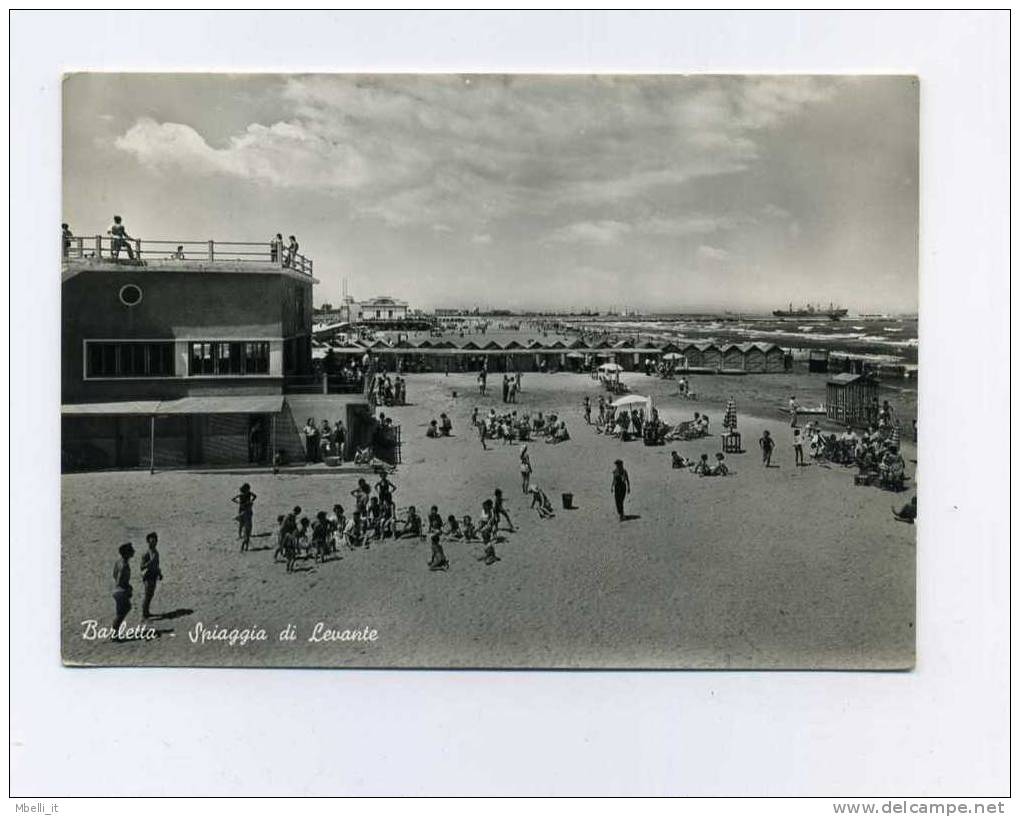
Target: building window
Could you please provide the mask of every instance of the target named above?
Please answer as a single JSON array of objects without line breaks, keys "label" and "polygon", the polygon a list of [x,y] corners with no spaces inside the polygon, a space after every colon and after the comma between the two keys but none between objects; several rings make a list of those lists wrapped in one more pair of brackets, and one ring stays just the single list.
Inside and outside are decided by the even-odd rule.
[{"label": "building window", "polygon": [[269,341],[234,342],[228,341],[208,341],[206,342],[190,342],[189,347],[189,376],[256,376],[269,374]]},{"label": "building window", "polygon": [[86,341],[86,378],[137,378],[174,376],[174,342],[108,342]]},{"label": "building window", "polygon": [[128,284],[121,287],[119,291],[119,298],[121,302],[127,306],[134,306],[141,302],[142,298],[142,290],[136,284]]}]

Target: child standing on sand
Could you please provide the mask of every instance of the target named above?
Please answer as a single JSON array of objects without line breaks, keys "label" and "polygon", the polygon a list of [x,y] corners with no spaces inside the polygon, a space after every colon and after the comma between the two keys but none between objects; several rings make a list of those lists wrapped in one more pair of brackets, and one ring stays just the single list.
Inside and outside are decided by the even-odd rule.
[{"label": "child standing on sand", "polygon": [[803,452],[803,439],[799,428],[794,427],[793,432],[793,445],[795,456],[795,466],[805,466]]},{"label": "child standing on sand", "polygon": [[505,518],[509,527],[509,532],[514,532],[515,530],[508,513],[503,505],[503,495],[501,489],[497,488],[494,493],[493,511],[497,528],[501,518]]},{"label": "child standing on sand", "polygon": [[241,547],[242,552],[248,550],[252,530],[253,516],[253,504],[257,497],[251,490],[249,483],[244,483],[240,488],[239,493],[231,500],[239,506],[239,512],[235,518],[238,523],[238,538],[242,540]]},{"label": "child standing on sand", "polygon": [[762,462],[765,467],[771,467],[771,458],[774,447],[774,441],[768,430],[764,430],[762,436],[759,440],[759,445],[762,452]]}]

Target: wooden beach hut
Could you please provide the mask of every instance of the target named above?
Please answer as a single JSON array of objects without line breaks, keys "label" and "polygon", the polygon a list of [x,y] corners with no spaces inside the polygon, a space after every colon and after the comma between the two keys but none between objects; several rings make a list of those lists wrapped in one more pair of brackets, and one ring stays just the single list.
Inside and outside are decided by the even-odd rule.
[{"label": "wooden beach hut", "polygon": [[826,385],[826,414],[829,419],[842,424],[849,424],[857,426],[867,426],[870,420],[871,408],[878,397],[878,384],[874,379],[863,375],[847,373],[831,376]]},{"label": "wooden beach hut", "polygon": [[764,349],[757,344],[753,344],[744,345],[744,367],[746,371],[754,373],[762,373],[766,371],[766,355]]},{"label": "wooden beach hut", "polygon": [[686,358],[688,367],[697,368],[703,366],[703,360],[702,351],[699,345],[693,342],[685,342],[678,351]]},{"label": "wooden beach hut", "polygon": [[765,358],[765,367],[764,371],[768,373],[780,373],[786,371],[786,355],[783,349],[779,345],[768,343],[770,344],[757,344],[763,351]]},{"label": "wooden beach hut", "polygon": [[702,359],[701,368],[717,370],[722,369],[722,350],[714,343],[709,342],[697,345],[700,350]]},{"label": "wooden beach hut", "polygon": [[740,345],[730,343],[723,346],[721,350],[722,358],[722,368],[725,370],[735,371],[744,369],[744,350]]}]

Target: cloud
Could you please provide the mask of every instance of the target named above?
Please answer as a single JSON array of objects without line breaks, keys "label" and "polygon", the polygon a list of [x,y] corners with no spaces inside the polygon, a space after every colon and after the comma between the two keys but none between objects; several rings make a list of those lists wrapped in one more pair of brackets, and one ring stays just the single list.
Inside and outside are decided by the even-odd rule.
[{"label": "cloud", "polygon": [[624,236],[632,232],[632,226],[623,222],[608,220],[577,222],[558,228],[550,233],[548,239],[555,242],[606,245],[615,243]]},{"label": "cloud", "polygon": [[395,225],[447,224],[471,233],[491,219],[537,217],[590,209],[589,227],[562,228],[558,239],[587,238],[597,243],[615,240],[623,233],[608,222],[630,223],[639,213],[608,214],[605,210],[666,202],[672,193],[698,179],[742,172],[759,159],[759,135],[829,97],[833,80],[806,78],[664,77],[304,76],[287,79],[278,95],[279,120],[268,123],[254,122],[215,146],[191,125],[142,118],[114,140],[115,147],[151,169],[232,178],[285,189],[304,189],[355,201],[354,212]]},{"label": "cloud", "polygon": [[488,245],[492,243],[492,236],[489,234],[476,234],[471,237],[471,243],[478,245]]},{"label": "cloud", "polygon": [[696,252],[698,258],[710,261],[724,261],[729,259],[731,255],[728,251],[712,246],[703,244],[699,246]]}]

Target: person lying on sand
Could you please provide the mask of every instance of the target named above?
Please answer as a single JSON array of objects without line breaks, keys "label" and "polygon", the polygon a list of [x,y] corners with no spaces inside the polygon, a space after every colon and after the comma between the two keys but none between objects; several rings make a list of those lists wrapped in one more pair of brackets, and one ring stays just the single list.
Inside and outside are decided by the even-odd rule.
[{"label": "person lying on sand", "polygon": [[671,467],[674,469],[678,469],[689,468],[695,466],[695,462],[692,460],[681,456],[675,451],[671,451]]},{"label": "person lying on sand", "polygon": [[720,452],[715,454],[716,464],[712,469],[711,476],[727,476],[729,472],[724,460],[725,459],[724,454]]},{"label": "person lying on sand", "polygon": [[540,517],[544,519],[555,516],[552,504],[543,490],[537,486],[533,485],[528,489],[532,499],[530,508],[536,508]]},{"label": "person lying on sand", "polygon": [[700,459],[694,467],[693,472],[695,475],[702,476],[707,476],[711,475],[711,466],[708,460],[708,454],[702,454]]}]

